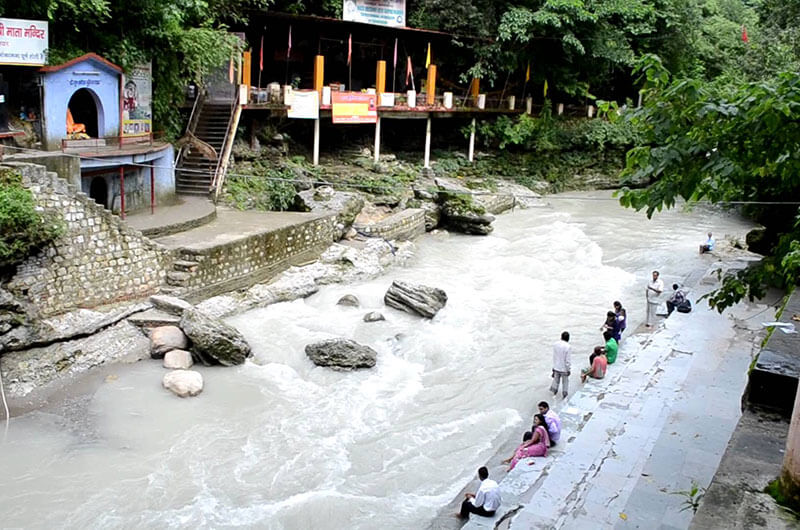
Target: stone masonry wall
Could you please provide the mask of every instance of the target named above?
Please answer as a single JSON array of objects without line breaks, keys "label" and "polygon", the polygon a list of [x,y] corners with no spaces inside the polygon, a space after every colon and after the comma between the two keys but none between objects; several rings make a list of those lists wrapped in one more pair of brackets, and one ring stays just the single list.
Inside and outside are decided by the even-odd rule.
[{"label": "stone masonry wall", "polygon": [[380,237],[389,240],[408,240],[425,233],[425,211],[422,209],[407,209],[371,225],[355,226],[356,229],[372,237]]},{"label": "stone masonry wall", "polygon": [[302,223],[255,235],[211,248],[197,249],[182,248],[177,251],[179,259],[175,263],[175,271],[168,273],[167,283],[177,288],[181,296],[192,298],[205,297],[252,285],[265,280],[293,265],[297,265],[317,259],[321,253],[333,243],[336,226],[336,215],[331,214]]},{"label": "stone masonry wall", "polygon": [[16,274],[7,287],[17,296],[28,300],[37,308],[42,316],[48,316],[80,308],[89,308],[115,302],[145,297],[158,291],[174,258],[169,250],[146,238],[62,179],[42,166],[9,162],[5,166],[22,173],[24,186],[32,191],[40,209],[58,212],[67,224],[66,233],[51,245],[19,266]]}]

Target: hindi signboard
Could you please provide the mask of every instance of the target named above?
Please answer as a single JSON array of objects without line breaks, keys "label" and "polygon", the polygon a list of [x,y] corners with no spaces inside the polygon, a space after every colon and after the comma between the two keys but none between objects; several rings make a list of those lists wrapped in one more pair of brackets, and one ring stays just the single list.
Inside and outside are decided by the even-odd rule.
[{"label": "hindi signboard", "polygon": [[332,92],[332,123],[337,124],[377,123],[377,95],[357,92]]},{"label": "hindi signboard", "polygon": [[36,20],[0,18],[0,65],[39,66],[45,66],[48,46],[48,22]]},{"label": "hindi signboard", "polygon": [[150,62],[133,68],[130,73],[123,78],[122,93],[123,110],[122,115],[122,135],[127,137],[149,135],[152,129],[152,67]]},{"label": "hindi signboard", "polygon": [[314,90],[308,91],[293,91],[287,114],[288,118],[299,119],[319,119],[319,101],[318,92]]},{"label": "hindi signboard", "polygon": [[343,7],[343,20],[366,23],[384,26],[399,27],[405,27],[405,0],[344,0]]}]

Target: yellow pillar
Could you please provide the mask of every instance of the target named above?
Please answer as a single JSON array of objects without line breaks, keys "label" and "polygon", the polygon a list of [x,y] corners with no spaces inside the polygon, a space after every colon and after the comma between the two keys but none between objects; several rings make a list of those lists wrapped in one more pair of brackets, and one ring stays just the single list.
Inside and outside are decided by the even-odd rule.
[{"label": "yellow pillar", "polygon": [[426,101],[428,106],[432,106],[435,104],[436,86],[436,73],[437,69],[436,65],[432,64],[428,68],[427,80],[426,87]]},{"label": "yellow pillar", "polygon": [[376,94],[378,95],[378,99],[380,102],[380,95],[385,92],[386,76],[386,61],[382,60],[377,61],[376,76]]},{"label": "yellow pillar", "polygon": [[314,89],[319,93],[319,97],[320,103],[322,100],[322,88],[324,84],[324,56],[320,55],[316,55],[314,65],[313,79],[313,83]]},{"label": "yellow pillar", "polygon": [[477,106],[477,102],[479,94],[480,88],[480,79],[475,77],[472,81],[470,88],[470,92],[472,100],[473,105]]},{"label": "yellow pillar", "polygon": [[247,51],[243,53],[243,84],[247,85],[248,87],[252,85],[251,80],[251,52]]}]

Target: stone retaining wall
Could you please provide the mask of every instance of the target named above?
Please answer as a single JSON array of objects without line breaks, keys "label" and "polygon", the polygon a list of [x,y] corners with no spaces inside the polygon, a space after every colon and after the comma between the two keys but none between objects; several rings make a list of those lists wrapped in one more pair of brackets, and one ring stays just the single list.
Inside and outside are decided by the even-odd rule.
[{"label": "stone retaining wall", "polygon": [[380,237],[389,240],[408,240],[425,233],[425,210],[421,209],[406,209],[371,225],[355,225],[356,230],[373,237]]},{"label": "stone retaining wall", "polygon": [[24,186],[32,192],[40,210],[55,211],[66,223],[66,233],[52,244],[18,266],[16,275],[8,285],[8,289],[18,297],[27,300],[37,308],[42,316],[49,316],[80,308],[88,308],[121,301],[144,297],[157,292],[174,258],[169,250],[146,238],[62,179],[42,166],[8,162],[5,166],[22,174]]},{"label": "stone retaining wall", "polygon": [[210,248],[198,249],[181,248],[177,250],[178,259],[175,263],[175,270],[167,274],[167,283],[173,287],[180,296],[193,300],[216,295],[264,281],[293,265],[300,265],[317,259],[321,253],[335,241],[336,215],[330,214],[298,224],[255,235]]}]

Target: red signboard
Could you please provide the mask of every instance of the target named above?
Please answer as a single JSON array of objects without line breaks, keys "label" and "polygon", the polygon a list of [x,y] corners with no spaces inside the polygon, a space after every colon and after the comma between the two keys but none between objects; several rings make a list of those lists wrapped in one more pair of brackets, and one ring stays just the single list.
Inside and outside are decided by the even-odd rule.
[{"label": "red signboard", "polygon": [[337,124],[369,123],[373,124],[377,122],[377,95],[357,92],[338,92],[334,91],[332,94],[332,123]]}]

